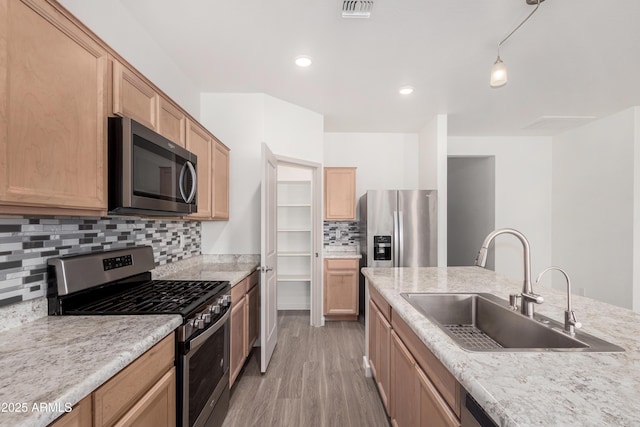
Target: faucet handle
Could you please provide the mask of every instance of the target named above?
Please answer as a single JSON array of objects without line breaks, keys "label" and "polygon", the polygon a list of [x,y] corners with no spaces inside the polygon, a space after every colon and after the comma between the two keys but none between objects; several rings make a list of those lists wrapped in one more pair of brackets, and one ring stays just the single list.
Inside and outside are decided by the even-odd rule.
[{"label": "faucet handle", "polygon": [[511,310],[516,311],[519,309],[518,301],[521,297],[523,295],[519,294],[513,293],[509,295],[509,306]]},{"label": "faucet handle", "polygon": [[537,304],[541,304],[544,303],[544,298],[540,295],[533,293],[522,293],[522,299],[527,301],[528,302],[533,302]]},{"label": "faucet handle", "polygon": [[581,322],[578,322],[575,315],[574,311],[567,311],[569,310],[565,311],[565,324],[574,326],[577,329],[581,328],[582,326]]}]

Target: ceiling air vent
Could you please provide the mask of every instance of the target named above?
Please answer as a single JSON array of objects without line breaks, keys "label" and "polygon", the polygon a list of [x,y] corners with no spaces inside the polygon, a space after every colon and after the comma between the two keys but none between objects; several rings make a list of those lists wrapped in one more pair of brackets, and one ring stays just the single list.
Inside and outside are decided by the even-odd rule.
[{"label": "ceiling air vent", "polygon": [[342,18],[370,18],[371,12],[373,5],[373,0],[343,0],[342,5]]}]

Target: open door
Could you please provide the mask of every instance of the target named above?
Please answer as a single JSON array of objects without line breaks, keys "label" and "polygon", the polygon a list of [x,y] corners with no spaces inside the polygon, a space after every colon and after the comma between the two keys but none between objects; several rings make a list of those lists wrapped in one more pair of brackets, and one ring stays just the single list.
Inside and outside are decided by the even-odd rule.
[{"label": "open door", "polygon": [[262,148],[262,172],[261,195],[261,250],[260,311],[261,321],[260,325],[261,357],[261,372],[265,373],[277,342],[277,290],[276,285],[277,271],[277,239],[276,235],[277,229],[277,159],[264,142]]}]

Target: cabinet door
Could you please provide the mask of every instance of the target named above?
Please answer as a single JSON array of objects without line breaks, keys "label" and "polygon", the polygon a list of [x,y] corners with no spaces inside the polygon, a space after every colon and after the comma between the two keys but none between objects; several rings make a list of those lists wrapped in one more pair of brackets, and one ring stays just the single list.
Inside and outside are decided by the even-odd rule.
[{"label": "cabinet door", "polygon": [[163,97],[159,97],[158,124],[158,133],[182,147],[185,147],[186,129],[186,122],[187,120],[184,112]]},{"label": "cabinet door", "polygon": [[259,332],[259,286],[254,286],[247,294],[248,329],[247,352],[248,354],[258,337]]},{"label": "cabinet door", "polygon": [[436,388],[419,366],[415,364],[414,371],[418,380],[415,386],[414,393],[419,399],[417,407],[419,411],[418,417],[420,422],[416,425],[422,426],[435,427],[460,427],[460,423],[458,419],[438,392]]},{"label": "cabinet door", "polygon": [[218,141],[214,139],[213,158],[213,189],[212,218],[218,220],[229,220],[229,149]]},{"label": "cabinet door", "polygon": [[391,331],[392,344],[391,351],[390,406],[391,418],[392,425],[402,427],[409,427],[416,426],[419,415],[417,408],[416,388],[417,378],[415,369],[416,363],[413,357],[395,332]]},{"label": "cabinet door", "polygon": [[356,202],[356,168],[324,168],[324,215],[326,220],[355,220]]},{"label": "cabinet door", "polygon": [[86,427],[92,425],[92,401],[91,396],[87,396],[72,408],[72,411],[62,416],[52,423],[49,427]]},{"label": "cabinet door", "polygon": [[390,381],[390,371],[391,335],[391,326],[384,317],[381,312],[377,311],[376,339],[376,343],[378,347],[378,363],[377,370],[378,374],[377,383],[383,404],[388,414],[390,413],[389,401]]},{"label": "cabinet door", "polygon": [[122,418],[113,427],[128,427],[132,426],[141,427],[174,427],[176,424],[176,380],[175,367],[172,367]]},{"label": "cabinet door", "polygon": [[197,155],[197,213],[190,215],[190,217],[207,219],[211,219],[211,183],[212,169],[211,165],[212,151],[212,140],[208,133],[202,128],[192,121],[188,121],[187,126],[187,130],[186,149]]},{"label": "cabinet door", "polygon": [[377,368],[379,361],[379,347],[377,343],[377,337],[378,315],[379,311],[373,300],[369,299],[369,315],[368,319],[369,333],[368,351],[369,355],[369,362],[373,378],[377,381],[378,375]]},{"label": "cabinet door", "polygon": [[[106,147],[108,58],[105,50],[74,23],[45,1],[25,0],[21,1],[4,1],[0,3],[0,109],[0,204],[14,206],[49,207],[81,210],[106,211]],[[13,211],[9,207],[2,212]]]},{"label": "cabinet door", "polygon": [[[357,318],[358,312],[358,279],[357,260],[334,260],[326,259],[325,265],[324,314],[327,316],[347,316]],[[333,268],[332,265],[337,265],[343,268]],[[341,262],[341,264],[336,263]]]},{"label": "cabinet door", "polygon": [[230,387],[233,385],[244,364],[246,352],[245,348],[246,342],[245,312],[246,298],[244,294],[237,302],[233,302],[232,306],[230,322]]},{"label": "cabinet door", "polygon": [[159,96],[152,86],[140,77],[139,75],[122,64],[114,60],[113,65],[113,113],[118,115],[132,118],[150,128],[157,131],[157,116]]}]

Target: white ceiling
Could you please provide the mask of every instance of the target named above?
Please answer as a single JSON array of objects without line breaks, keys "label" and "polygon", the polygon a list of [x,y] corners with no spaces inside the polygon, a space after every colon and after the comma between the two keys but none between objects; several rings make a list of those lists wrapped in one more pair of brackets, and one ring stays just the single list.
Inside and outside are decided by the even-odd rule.
[{"label": "white ceiling", "polygon": [[[449,135],[552,135],[558,132],[558,123],[540,124],[524,129],[543,116],[605,116],[640,103],[640,2],[636,0],[546,0],[535,15],[502,46],[501,56],[509,71],[509,83],[501,89],[489,88],[489,71],[497,55],[496,44],[534,8],[522,0],[375,0],[371,19],[344,19],[340,17],[341,0],[185,0],[127,0],[121,2],[202,92],[262,92],[323,114],[327,132],[416,132],[438,113],[448,113]],[[312,55],[315,63],[308,69],[297,68],[292,61],[300,54]],[[414,85],[415,93],[407,98],[397,93],[401,85]],[[565,122],[575,125],[574,119]]]}]

